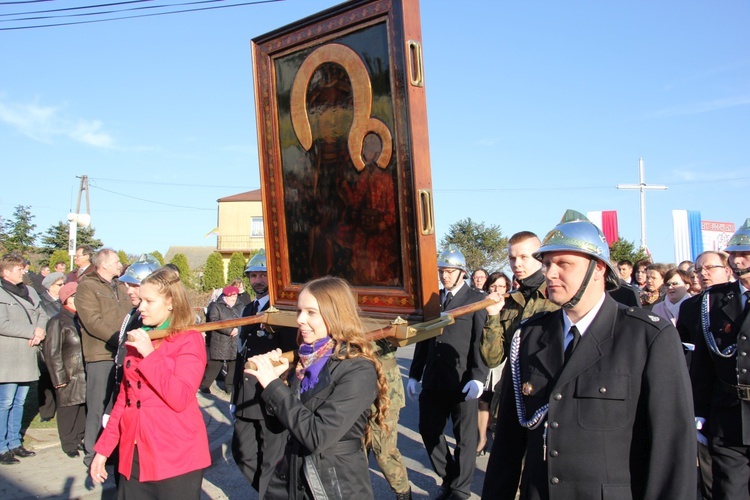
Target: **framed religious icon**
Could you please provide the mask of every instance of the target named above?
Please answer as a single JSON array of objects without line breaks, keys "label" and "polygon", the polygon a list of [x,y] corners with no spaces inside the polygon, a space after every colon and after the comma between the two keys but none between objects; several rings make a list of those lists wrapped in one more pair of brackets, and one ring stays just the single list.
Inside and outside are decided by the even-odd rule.
[{"label": "framed religious icon", "polygon": [[362,311],[373,317],[399,316],[411,321],[427,320],[440,316],[430,168],[418,0],[354,0],[253,39],[253,51],[258,137],[271,302],[280,309],[294,309],[301,285],[313,278],[332,274],[346,279],[355,288]]}]

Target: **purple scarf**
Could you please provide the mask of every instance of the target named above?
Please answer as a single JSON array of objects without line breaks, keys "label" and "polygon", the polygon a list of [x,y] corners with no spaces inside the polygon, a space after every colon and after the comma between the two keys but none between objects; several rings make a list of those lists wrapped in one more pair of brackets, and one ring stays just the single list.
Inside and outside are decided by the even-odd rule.
[{"label": "purple scarf", "polygon": [[318,381],[320,372],[332,354],[336,342],[329,336],[316,341],[313,345],[305,344],[301,344],[298,351],[299,357],[299,363],[295,370],[296,376],[301,382],[300,387],[300,394],[312,389]]}]

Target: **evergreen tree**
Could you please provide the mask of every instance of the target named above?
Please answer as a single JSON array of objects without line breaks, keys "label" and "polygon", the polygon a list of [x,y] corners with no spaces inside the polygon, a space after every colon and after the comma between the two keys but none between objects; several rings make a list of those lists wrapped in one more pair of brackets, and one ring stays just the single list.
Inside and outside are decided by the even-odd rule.
[{"label": "evergreen tree", "polygon": [[34,231],[38,226],[32,222],[35,216],[30,213],[30,206],[19,205],[15,207],[13,218],[2,222],[2,232],[0,232],[0,241],[8,252],[16,252],[25,255],[35,250],[35,244],[38,234]]},{"label": "evergreen tree", "polygon": [[124,250],[120,250],[117,252],[120,263],[124,266],[126,266],[133,262],[134,258],[133,260]]},{"label": "evergreen tree", "polygon": [[193,289],[194,287],[193,281],[190,268],[188,263],[187,258],[184,254],[178,253],[171,259],[170,263],[176,266],[179,270],[180,274],[180,278],[184,285],[188,288]]},{"label": "evergreen tree", "polygon": [[629,260],[634,264],[640,260],[648,258],[648,255],[643,248],[639,248],[636,250],[633,242],[619,238],[609,247],[610,251],[610,260],[615,264],[622,260]]},{"label": "evergreen tree", "polygon": [[[42,246],[39,251],[46,255],[50,255],[56,250],[68,250],[69,227],[69,223],[61,221],[47,229],[46,233],[41,238]],[[100,249],[103,245],[102,241],[94,237],[95,229],[90,226],[83,228],[77,228],[76,237],[76,242],[77,246],[86,244],[95,249]]]},{"label": "evergreen tree", "polygon": [[248,288],[249,284],[246,279],[244,272],[246,265],[246,260],[241,252],[236,252],[231,255],[228,265],[227,276],[227,283],[229,283],[233,280],[237,278],[243,279],[245,282],[245,287]]},{"label": "evergreen tree", "polygon": [[503,235],[499,226],[485,226],[484,222],[476,223],[470,218],[466,218],[451,225],[446,236],[441,240],[441,246],[444,250],[450,245],[455,245],[464,256],[470,273],[479,268],[484,268],[491,272],[503,268],[507,263],[507,254],[508,238]]},{"label": "evergreen tree", "polygon": [[165,262],[165,260],[162,254],[157,250],[154,251],[150,253],[150,254],[158,260],[161,266],[164,266]]},{"label": "evergreen tree", "polygon": [[66,264],[66,271],[70,271],[71,260],[67,250],[61,250],[56,250],[51,253],[49,259],[49,264],[52,271],[54,271],[54,266],[56,262],[60,261],[64,261]]},{"label": "evergreen tree", "polygon": [[226,282],[224,278],[223,260],[221,254],[218,252],[213,252],[208,257],[205,264],[205,268],[203,276],[203,291],[210,291],[218,288],[222,288]]}]

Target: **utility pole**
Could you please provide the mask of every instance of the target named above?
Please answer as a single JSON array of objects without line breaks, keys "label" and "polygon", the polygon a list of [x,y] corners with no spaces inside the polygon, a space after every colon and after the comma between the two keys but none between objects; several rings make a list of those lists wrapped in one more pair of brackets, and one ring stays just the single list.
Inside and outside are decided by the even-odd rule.
[{"label": "utility pole", "polygon": [[647,249],[646,236],[645,198],[645,190],[667,190],[667,185],[647,185],[645,182],[645,176],[643,159],[639,157],[639,184],[618,184],[616,189],[622,189],[639,190],[640,194],[640,213],[641,235],[641,248]]},{"label": "utility pole", "polygon": [[[71,260],[70,265],[70,270],[73,271],[73,258],[76,252],[77,244],[77,227],[84,228],[89,226],[91,221],[90,210],[89,192],[88,179],[87,175],[82,175],[81,179],[76,208],[76,212],[72,212],[68,214],[69,228],[69,245],[68,252]],[[82,195],[85,190],[86,196],[86,214],[80,213]]]}]

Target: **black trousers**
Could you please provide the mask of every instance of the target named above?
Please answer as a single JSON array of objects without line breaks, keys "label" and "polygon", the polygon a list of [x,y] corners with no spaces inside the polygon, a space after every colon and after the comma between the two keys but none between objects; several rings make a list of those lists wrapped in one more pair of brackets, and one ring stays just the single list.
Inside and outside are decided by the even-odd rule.
[{"label": "black trousers", "polygon": [[713,480],[712,469],[712,461],[709,448],[708,446],[698,442],[698,453],[699,471],[698,475],[699,491],[700,495],[703,500],[712,500],[712,484]]},{"label": "black trousers", "polygon": [[727,445],[721,437],[716,436],[709,438],[709,448],[712,460],[712,473],[713,477],[712,490],[712,498],[719,500],[750,500],[750,446],[741,446]]},{"label": "black trousers", "polygon": [[[200,386],[201,389],[208,389],[220,373],[222,367],[225,362],[224,360],[215,360],[209,359],[205,371],[203,380]],[[225,387],[228,394],[233,394],[233,383],[235,370],[236,360],[226,360],[227,372],[225,379]]]},{"label": "black trousers", "polygon": [[[443,480],[443,485],[449,487],[456,496],[469,499],[476,460],[476,450],[478,443],[478,400],[464,401],[465,395],[459,392],[458,394],[423,389],[419,398],[419,431],[434,470]],[[450,451],[443,431],[450,416],[456,445],[454,452]]]},{"label": "black trousers", "polygon": [[268,429],[263,420],[247,419],[238,417],[235,422],[235,427],[232,439],[232,451],[233,457],[239,469],[251,484],[254,489],[259,492],[259,498],[264,498],[267,488],[276,466],[283,456],[287,438],[287,431],[275,433]]},{"label": "black trousers", "polygon": [[94,455],[94,447],[102,429],[102,417],[106,408],[112,397],[114,385],[114,361],[99,361],[86,363],[86,425],[84,441],[86,452],[84,463],[89,466]]},{"label": "black trousers", "polygon": [[65,453],[76,451],[83,441],[85,432],[86,418],[86,404],[82,404],[69,406],[60,406],[57,410],[57,426],[62,448]]},{"label": "black trousers", "polygon": [[130,480],[121,476],[118,487],[118,500],[141,500],[145,499],[162,500],[179,500],[200,499],[203,474],[203,469],[201,469],[163,480],[155,481],[139,482],[139,476],[140,468],[138,450],[136,445],[134,453]]},{"label": "black trousers", "polygon": [[44,420],[49,420],[54,418],[56,410],[56,396],[54,387],[51,381],[49,372],[45,365],[42,369],[43,364],[40,362],[40,376],[37,387],[37,393],[40,418]]}]

